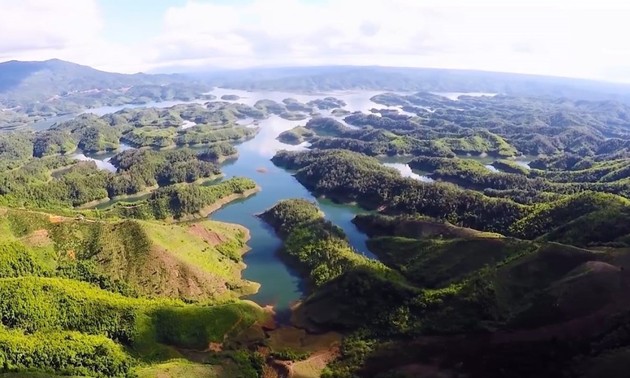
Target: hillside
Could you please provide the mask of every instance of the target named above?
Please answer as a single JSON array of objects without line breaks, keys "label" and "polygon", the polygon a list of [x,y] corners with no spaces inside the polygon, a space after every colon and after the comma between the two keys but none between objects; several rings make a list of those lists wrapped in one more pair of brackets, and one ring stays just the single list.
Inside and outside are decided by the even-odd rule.
[{"label": "hillside", "polygon": [[[572,359],[580,359],[591,347],[594,354],[600,352],[590,344],[611,332],[608,324],[616,324],[618,317],[627,313],[630,304],[624,294],[630,283],[621,263],[628,252],[598,252],[555,243],[521,240],[467,230],[425,218],[398,218],[369,215],[360,216],[355,222],[371,231],[377,230],[379,235],[368,240],[368,247],[381,259],[378,263],[356,255],[350,260],[345,235],[319,218],[316,206],[304,200],[287,200],[279,203],[262,215],[286,241],[281,253],[291,260],[305,277],[316,280],[307,297],[294,311],[294,321],[310,329],[340,329],[349,334],[341,347],[341,356],[327,368],[326,373],[335,376],[351,372],[360,376],[400,373],[404,376],[414,376],[406,365],[436,359],[442,362],[433,369],[445,376],[465,374],[475,377],[500,377],[503,364],[494,360],[504,359],[511,364],[513,376],[526,377],[539,367],[527,367],[531,361],[547,361],[535,353],[553,354],[557,359],[549,361],[551,371],[563,371],[570,368]],[[566,349],[565,341],[586,349]],[[467,353],[484,359],[479,360],[461,353]]]},{"label": "hillside", "polygon": [[[211,344],[226,354],[216,355],[218,364],[239,371],[252,369],[247,351],[227,345],[247,333],[247,340],[257,343],[262,334],[259,324],[266,322],[262,309],[252,303],[239,301],[238,297],[257,290],[256,284],[241,279],[242,255],[246,250],[247,230],[239,226],[210,221],[170,224],[145,221],[108,221],[85,218],[70,218],[49,213],[3,208],[0,212],[0,227],[3,237],[0,247],[0,307],[4,315],[0,329],[0,352],[6,371],[25,370],[92,376],[128,376],[138,365],[160,371],[170,365],[161,366],[174,358],[182,359],[188,350],[204,354]],[[232,353],[240,353],[241,359],[226,357]],[[190,369],[202,369],[189,361]],[[83,356],[78,360],[68,357],[77,354]]]},{"label": "hillside", "polygon": [[119,74],[101,71],[85,66],[56,59],[51,60],[26,62],[14,61],[0,63],[0,109],[0,126],[10,126],[14,127],[22,122],[29,123],[57,115],[77,113],[84,109],[102,106],[111,106],[127,104],[140,104],[152,101],[181,100],[185,101],[203,97],[203,93],[210,88],[180,75]]},{"label": "hillside", "polygon": [[191,300],[224,300],[256,291],[256,284],[242,280],[239,274],[244,267],[241,256],[246,250],[247,230],[239,226],[207,221],[190,224],[163,224],[145,221],[109,221],[79,220],[20,210],[4,209],[0,218],[0,226],[3,230],[3,246],[25,250],[26,255],[33,255],[32,263],[40,273],[56,273],[72,278],[94,280],[111,286],[124,285],[129,291],[150,297],[164,297]]},{"label": "hillside", "polygon": [[447,69],[367,66],[317,66],[307,67],[254,68],[203,74],[197,74],[198,77],[206,79],[222,87],[261,91],[268,90],[308,92],[344,90],[415,91],[438,92],[477,92],[498,93],[525,96],[547,96],[599,100],[629,100],[627,85],[568,78],[493,72]]}]

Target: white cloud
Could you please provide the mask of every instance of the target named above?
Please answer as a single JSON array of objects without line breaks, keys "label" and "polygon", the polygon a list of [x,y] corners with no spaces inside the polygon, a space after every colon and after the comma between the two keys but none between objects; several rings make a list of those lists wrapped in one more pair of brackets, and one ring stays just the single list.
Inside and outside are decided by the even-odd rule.
[{"label": "white cloud", "polygon": [[18,59],[23,60],[42,60],[57,58],[94,66],[105,69],[132,71],[147,67],[141,55],[134,56],[132,47],[116,45],[105,40],[102,36],[104,23],[97,0],[0,0],[0,60]]},{"label": "white cloud", "polygon": [[38,51],[45,50],[59,50],[75,48],[91,43],[102,27],[102,23],[99,17],[95,1],[85,0],[44,1],[40,0],[22,0],[18,1],[0,0],[0,48],[0,53],[4,55],[37,55]]},{"label": "white cloud", "polygon": [[630,47],[624,39],[630,34],[630,4],[616,0],[477,0],[261,0],[214,3],[210,0],[189,0],[185,5],[170,7],[159,20],[138,20],[139,24],[151,22],[161,24],[161,31],[153,38],[134,45],[108,43],[103,34],[105,22],[96,0],[0,0],[0,59],[46,59],[54,57],[70,60],[104,69],[126,72],[174,67],[208,68],[225,67],[344,64],[438,67],[509,71],[630,81]]},{"label": "white cloud", "polygon": [[296,0],[255,0],[249,3],[220,4],[191,0],[184,6],[167,10],[162,34],[156,38],[151,63],[156,66],[176,65],[238,67],[257,65],[328,64],[362,64],[445,67],[510,71],[616,79],[609,75],[630,64],[630,46],[623,41],[630,32],[630,6],[615,0],[585,1],[555,0],[522,1],[404,0],[334,0],[307,3]]}]

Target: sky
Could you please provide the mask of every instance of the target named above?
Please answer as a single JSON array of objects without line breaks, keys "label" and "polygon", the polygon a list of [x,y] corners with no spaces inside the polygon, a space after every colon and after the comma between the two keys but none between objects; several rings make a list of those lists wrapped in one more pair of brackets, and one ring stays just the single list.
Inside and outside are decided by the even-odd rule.
[{"label": "sky", "polygon": [[242,68],[258,66],[369,65],[471,69],[588,78],[630,83],[630,43],[625,42],[630,33],[630,2],[619,0],[247,0],[0,0],[0,60],[41,60],[57,58],[116,72],[156,72],[205,71],[220,68]]}]

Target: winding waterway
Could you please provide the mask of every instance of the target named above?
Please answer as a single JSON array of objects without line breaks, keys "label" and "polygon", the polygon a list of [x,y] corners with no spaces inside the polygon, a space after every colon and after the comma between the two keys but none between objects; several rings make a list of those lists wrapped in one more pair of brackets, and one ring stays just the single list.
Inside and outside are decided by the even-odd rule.
[{"label": "winding waterway", "polygon": [[[273,305],[281,320],[288,314],[291,304],[300,299],[304,292],[301,278],[279,258],[277,253],[282,244],[271,228],[259,219],[256,215],[269,208],[282,199],[293,198],[302,198],[317,202],[327,218],[345,231],[351,244],[356,251],[372,258],[376,258],[366,247],[367,236],[359,231],[351,221],[356,215],[365,211],[355,206],[336,204],[328,200],[316,198],[298,182],[291,173],[274,165],[269,159],[279,150],[286,149],[291,150],[307,148],[307,144],[293,146],[281,143],[276,139],[279,134],[298,125],[303,125],[309,120],[291,121],[272,115],[267,119],[259,121],[260,132],[252,139],[236,146],[239,153],[238,159],[227,161],[221,166],[225,179],[236,176],[251,177],[261,187],[261,191],[251,197],[230,203],[212,214],[210,218],[215,220],[241,224],[249,229],[251,238],[248,243],[250,250],[243,258],[247,266],[243,273],[244,278],[261,284],[260,291],[249,298],[262,305]],[[249,92],[234,90],[217,89],[209,93],[217,96],[217,101],[222,101],[221,96],[227,94],[240,96],[238,100],[230,101],[253,105],[258,100],[269,99],[279,102],[286,98],[293,98],[304,103],[314,99],[330,96],[342,99],[348,104],[343,109],[352,112],[357,111],[368,112],[372,109],[397,109],[377,104],[368,99],[380,92],[342,92],[311,95],[306,95],[276,92]],[[427,182],[433,182],[430,178],[412,171],[406,163],[392,159],[383,159],[383,163],[400,171],[402,175]],[[99,167],[110,170],[114,168],[109,162],[110,155],[90,155],[76,154],[75,158],[85,160],[95,160]],[[138,106],[121,106],[93,109],[87,111],[99,115],[114,112],[127,107],[140,107]],[[168,107],[178,104],[175,102],[143,104],[143,107]],[[330,115],[330,110],[322,110],[321,114]],[[195,127],[191,123],[185,127]],[[143,199],[146,194],[137,198]]]},{"label": "winding waterway", "polygon": [[[250,230],[251,239],[248,244],[252,249],[243,257],[247,267],[243,273],[244,278],[261,283],[260,291],[249,298],[262,305],[273,305],[280,317],[287,314],[291,304],[299,299],[303,293],[301,282],[296,273],[279,259],[277,252],[282,244],[271,228],[256,216],[282,199],[291,198],[302,198],[317,202],[327,218],[345,231],[351,244],[356,251],[374,259],[366,246],[367,236],[359,231],[351,221],[355,215],[365,211],[354,206],[336,204],[329,200],[317,199],[296,180],[291,173],[275,166],[269,159],[280,149],[305,149],[306,145],[292,146],[281,143],[276,138],[280,133],[308,121],[287,121],[275,115],[259,123],[260,131],[255,138],[237,146],[239,156],[238,160],[226,162],[222,167],[225,177],[242,176],[253,178],[263,190],[249,198],[231,203],[211,215],[211,219],[241,224]],[[251,93],[235,91],[224,91],[229,94],[235,94],[241,97],[238,102],[253,104],[259,99],[266,98],[280,101],[285,98],[291,97],[303,102],[326,96],[297,95],[273,92],[269,93]],[[372,108],[383,107],[368,100],[376,93],[361,92],[359,93],[336,93],[328,95],[343,99],[349,104],[344,108],[351,111],[361,110],[365,112]]]},{"label": "winding waterway", "polygon": [[[356,215],[366,211],[354,206],[337,204],[325,199],[317,199],[295,179],[291,173],[275,166],[270,160],[277,151],[284,149],[293,150],[306,148],[307,144],[293,146],[281,143],[276,139],[279,134],[298,125],[303,125],[309,120],[291,121],[272,115],[267,119],[259,121],[260,132],[252,139],[236,146],[239,153],[238,159],[226,161],[222,166],[225,179],[236,176],[251,177],[261,187],[261,191],[251,197],[230,203],[212,214],[210,218],[219,221],[241,224],[250,230],[250,238],[248,246],[252,249],[243,257],[247,267],[243,272],[243,277],[261,284],[260,290],[249,298],[262,305],[273,305],[281,320],[288,314],[291,304],[300,299],[304,292],[302,281],[295,272],[280,259],[277,253],[282,243],[273,230],[256,216],[282,199],[293,198],[302,198],[317,202],[324,213],[326,218],[344,230],[350,243],[357,252],[372,258],[376,258],[366,247],[367,236],[359,231],[351,221]],[[260,99],[269,99],[279,102],[286,98],[293,98],[303,103],[316,99],[330,96],[342,99],[347,103],[344,110],[368,112],[372,109],[396,109],[369,101],[372,96],[382,92],[344,92],[310,95],[275,92],[250,92],[235,90],[217,89],[211,92],[220,102],[223,95],[230,94],[239,96],[239,100],[229,101],[253,105]],[[78,159],[95,161],[100,168],[111,170],[115,168],[108,162],[113,153],[95,155],[78,153],[73,156]],[[117,111],[127,107],[140,107],[135,106],[106,107],[88,110],[88,112],[101,115]],[[147,103],[143,107],[168,107],[178,104],[173,102]],[[330,115],[330,110],[322,110],[321,114]],[[109,206],[117,201],[113,201],[101,206]],[[146,194],[137,198],[145,198]],[[135,200],[128,198],[123,201]]]}]

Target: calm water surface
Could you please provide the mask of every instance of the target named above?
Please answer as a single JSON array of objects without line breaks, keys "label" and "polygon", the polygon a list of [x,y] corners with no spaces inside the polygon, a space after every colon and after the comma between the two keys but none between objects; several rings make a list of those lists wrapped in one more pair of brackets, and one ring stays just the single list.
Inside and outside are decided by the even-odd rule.
[{"label": "calm water surface", "polygon": [[[262,305],[273,305],[281,316],[286,315],[291,304],[300,299],[304,292],[302,281],[295,272],[285,265],[279,258],[277,253],[282,243],[270,227],[259,219],[256,215],[271,207],[280,200],[290,198],[302,198],[317,202],[327,218],[345,231],[351,244],[356,251],[371,258],[376,258],[366,247],[367,236],[359,231],[351,221],[356,215],[365,211],[355,206],[336,204],[326,199],[317,199],[294,178],[291,173],[273,165],[270,159],[279,149],[298,150],[308,148],[308,143],[296,146],[286,145],[276,139],[279,134],[296,126],[305,124],[309,120],[297,121],[289,121],[272,115],[269,119],[259,121],[260,132],[252,139],[236,146],[239,152],[239,159],[225,162],[221,167],[226,179],[235,176],[241,176],[253,178],[261,188],[260,192],[248,198],[231,203],[212,214],[210,218],[215,220],[241,224],[249,229],[251,238],[248,243],[250,250],[243,258],[247,266],[243,273],[244,278],[262,284],[259,292],[249,298]],[[293,98],[304,103],[314,99],[331,96],[343,99],[347,103],[346,110],[368,112],[373,108],[377,109],[392,108],[374,103],[368,99],[381,92],[342,92],[312,95],[306,95],[276,92],[248,92],[236,90],[215,89],[211,93],[217,96],[217,102],[223,94],[232,94],[240,96],[239,100],[231,101],[251,105],[261,99],[270,99],[280,102],[286,98]],[[94,160],[100,168],[111,170],[115,168],[108,161],[114,153],[96,155],[86,154],[74,154],[75,158],[83,160]],[[124,108],[137,106],[93,108],[89,112],[99,115],[115,112]],[[142,105],[146,107],[168,107],[177,104],[173,102],[161,102]],[[322,109],[321,114],[329,115],[330,111]],[[185,127],[195,127],[187,123]],[[128,145],[120,149],[129,149]]]},{"label": "calm water surface", "polygon": [[[298,150],[307,148],[308,144],[293,146],[281,143],[275,138],[282,132],[298,125],[303,125],[309,120],[289,121],[276,116],[272,116],[265,120],[259,121],[260,131],[255,138],[238,145],[239,159],[223,163],[222,168],[226,178],[241,176],[253,178],[261,188],[260,192],[251,197],[231,203],[212,214],[210,218],[215,220],[241,224],[249,229],[251,237],[248,244],[251,249],[243,258],[247,266],[243,273],[244,278],[262,284],[259,292],[249,298],[262,305],[273,305],[282,318],[287,315],[290,305],[301,298],[304,292],[301,279],[279,259],[277,252],[282,244],[271,228],[255,216],[271,207],[280,200],[290,198],[302,198],[317,202],[327,218],[345,231],[351,244],[356,251],[371,258],[375,258],[366,247],[367,236],[357,230],[351,221],[356,215],[365,211],[355,206],[336,204],[328,200],[315,198],[288,172],[273,165],[270,159],[279,149]],[[225,94],[239,95],[239,100],[229,101],[253,105],[260,99],[270,99],[279,102],[286,98],[294,98],[301,102],[329,96],[343,99],[348,105],[343,108],[349,111],[361,111],[367,113],[372,109],[396,109],[374,103],[368,99],[381,92],[341,92],[311,95],[276,92],[249,92],[236,90],[216,89],[210,92],[219,98]],[[411,170],[404,159],[383,159],[383,164],[397,169],[404,176],[427,182],[433,181],[428,177]],[[182,102],[163,102],[140,105],[132,105],[92,109],[87,112],[102,115],[130,107],[169,107]],[[75,154],[75,158],[83,160],[94,160],[101,169],[115,169],[108,161],[115,152],[101,155]],[[322,115],[331,115],[329,110],[321,110]],[[492,161],[488,158],[482,159],[485,165]],[[52,119],[40,127],[50,126]],[[195,127],[190,122],[183,127]],[[56,121],[66,120],[65,115]],[[123,145],[122,150],[131,148]],[[142,200],[147,195],[136,198]],[[200,104],[206,101],[193,101]]]},{"label": "calm water surface", "polygon": [[[275,235],[272,229],[255,216],[282,199],[291,198],[303,198],[318,202],[327,219],[344,229],[351,244],[357,252],[375,258],[366,248],[366,235],[358,231],[351,221],[355,215],[366,211],[354,206],[340,205],[327,200],[316,199],[288,172],[273,165],[269,159],[280,149],[296,150],[307,148],[307,144],[296,146],[286,145],[276,140],[277,135],[298,125],[304,125],[307,121],[288,121],[272,115],[269,119],[260,122],[261,131],[255,138],[238,146],[239,159],[225,164],[222,169],[227,178],[234,176],[252,177],[263,190],[247,199],[230,204],[214,213],[211,218],[217,220],[242,224],[250,230],[251,238],[248,244],[252,249],[244,258],[247,268],[243,274],[245,278],[262,284],[259,292],[250,298],[262,305],[273,304],[279,313],[285,313],[291,304],[302,296],[303,292],[301,282],[296,273],[279,260],[277,253],[282,243]],[[368,99],[377,93],[366,92],[350,93],[335,93],[313,96],[273,92],[255,93],[227,90],[212,93],[219,97],[224,94],[235,94],[242,97],[236,101],[252,105],[261,98],[272,99],[279,102],[284,98],[291,97],[303,102],[329,95],[343,99],[347,102],[346,110],[369,112],[371,108],[382,109],[387,107],[372,102]],[[406,163],[389,159],[383,159],[383,164],[397,169],[404,176],[427,182],[433,182],[431,178],[412,171]]]}]

